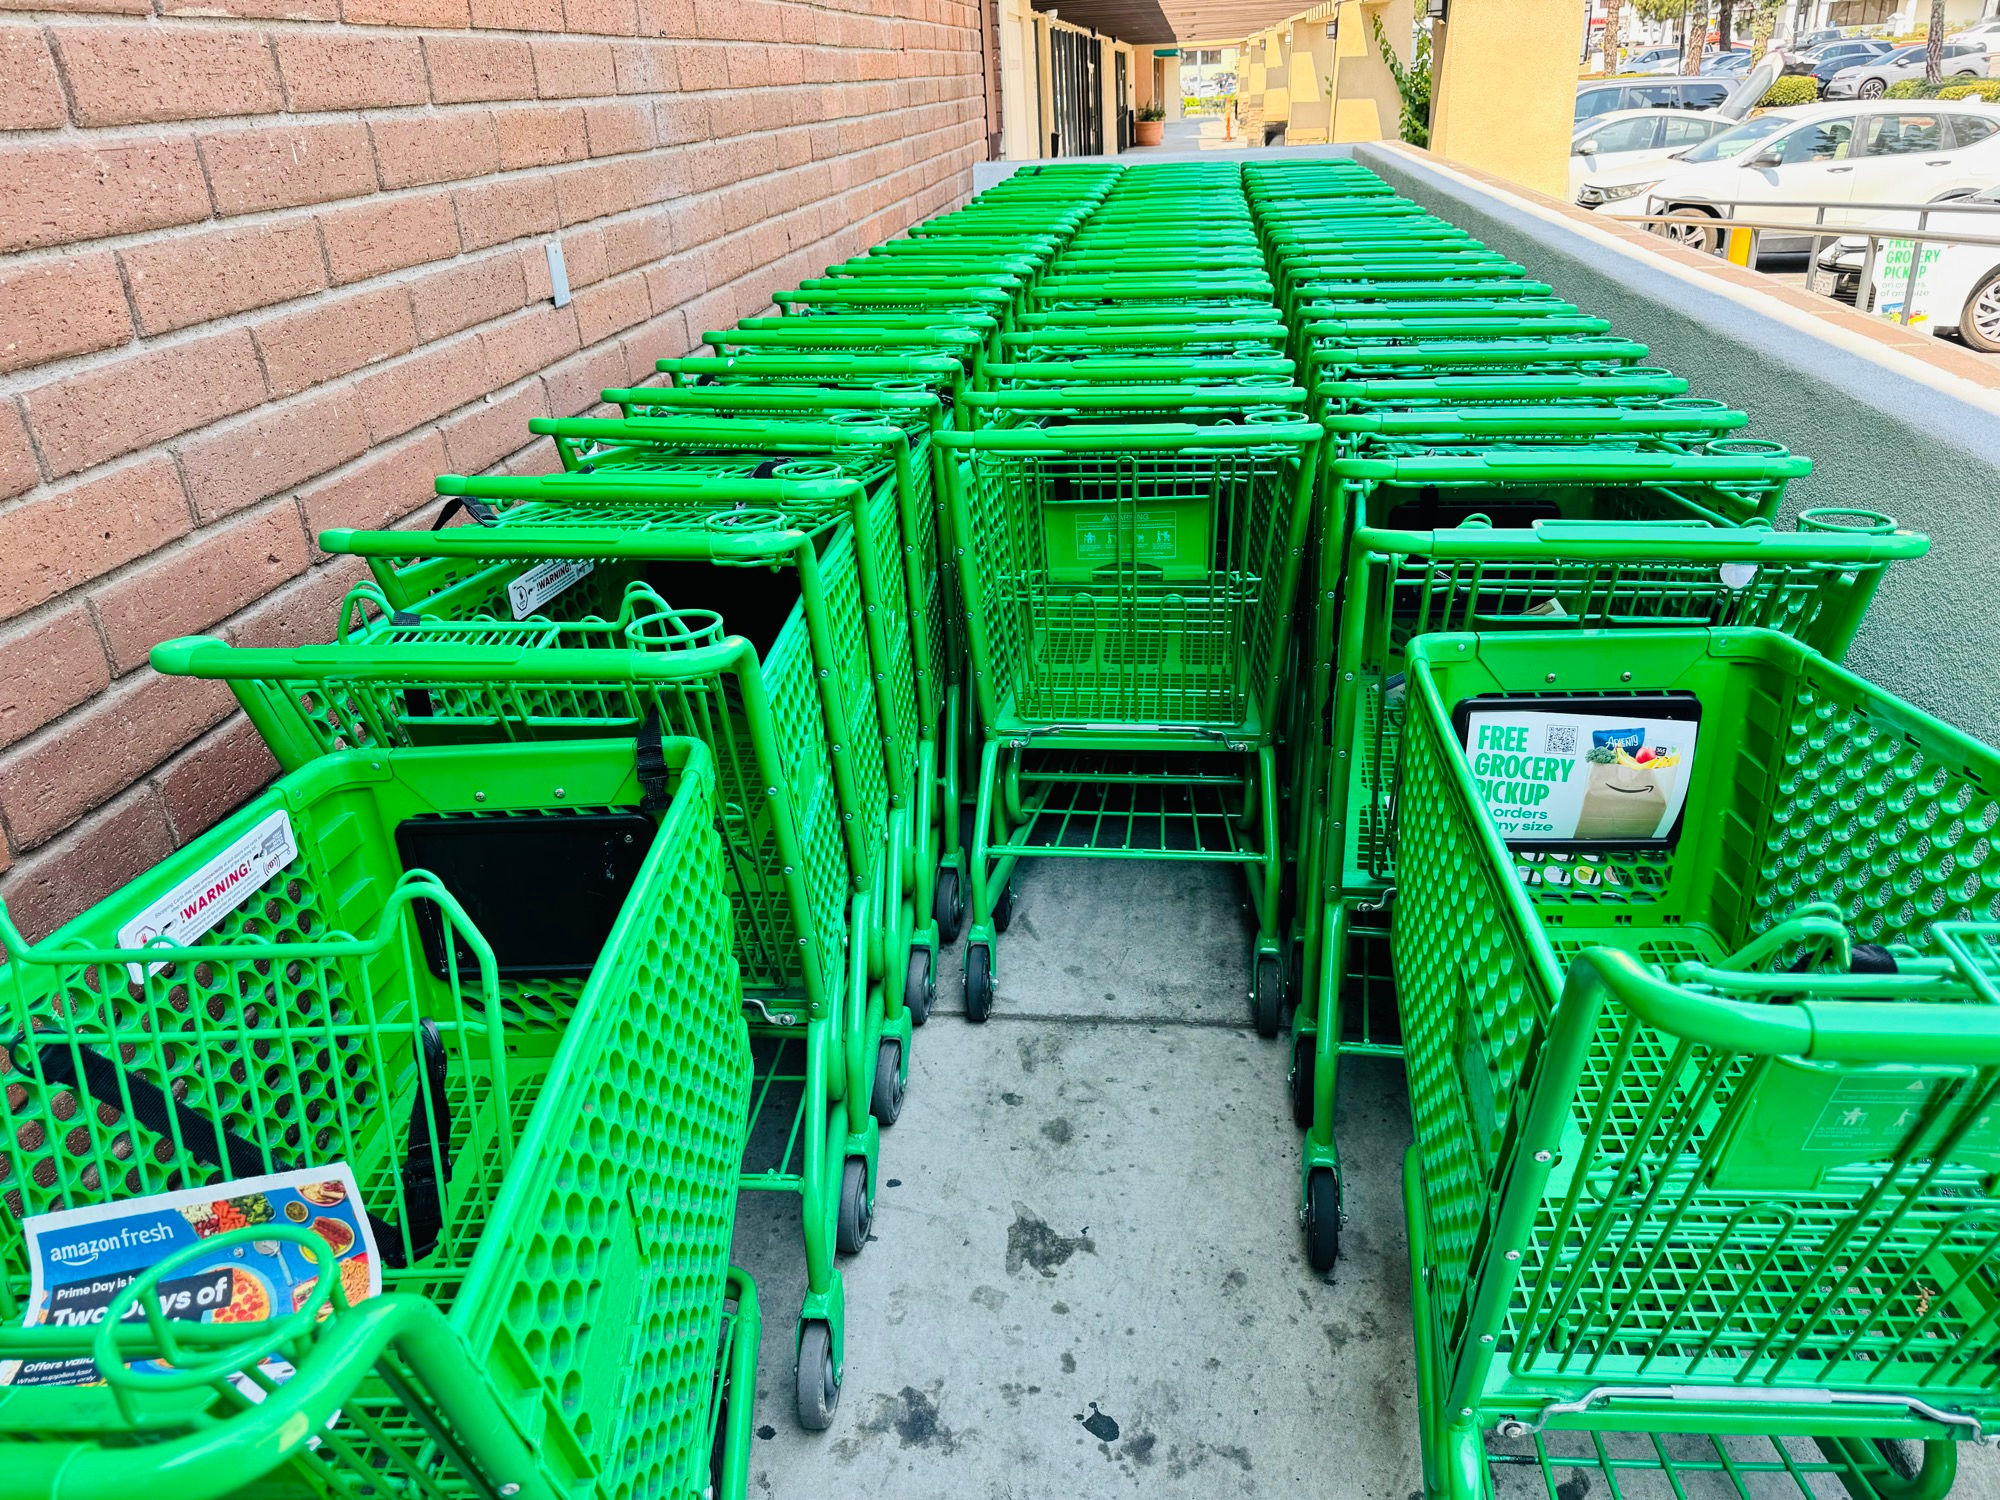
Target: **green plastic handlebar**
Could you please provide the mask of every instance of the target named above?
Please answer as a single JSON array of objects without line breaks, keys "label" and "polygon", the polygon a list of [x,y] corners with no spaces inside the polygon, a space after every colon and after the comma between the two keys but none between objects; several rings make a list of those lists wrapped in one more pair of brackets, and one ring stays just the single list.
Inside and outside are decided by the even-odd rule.
[{"label": "green plastic handlebar", "polygon": [[703,387],[649,387],[603,390],[600,396],[605,402],[627,408],[637,407],[704,412],[727,410],[822,412],[830,407],[855,411],[939,411],[943,404],[934,392],[918,390],[886,390],[859,388],[833,392],[821,389],[797,389],[718,385]]},{"label": "green plastic handlebar", "polygon": [[1233,426],[1197,426],[1189,424],[1112,425],[1077,428],[996,428],[941,433],[936,441],[947,448],[1020,453],[1156,452],[1242,450],[1294,445],[1303,451],[1313,448],[1324,435],[1318,423],[1291,421],[1280,423]]},{"label": "green plastic handlebar", "polygon": [[[1236,385],[1200,386],[1174,383],[1180,362],[1163,362],[1161,385],[1099,387],[1048,385],[1035,388],[966,393],[962,399],[969,408],[1004,411],[1074,410],[1128,411],[1136,407],[1156,407],[1176,410],[1193,403],[1207,409],[1253,409],[1304,405],[1305,393],[1296,386]],[[1030,365],[1022,368],[1030,373],[1040,367]],[[1053,375],[1052,382],[1064,376]]]},{"label": "green plastic handlebar", "polygon": [[[650,496],[685,495],[781,508],[788,503],[821,505],[857,496],[864,488],[857,479],[833,477],[805,479],[733,477],[666,471],[615,470],[593,473],[559,473],[536,476],[480,476],[440,475],[433,483],[438,495],[482,499],[570,502],[642,501]],[[322,535],[357,535],[366,533],[335,530]],[[439,539],[450,532],[414,533]]]},{"label": "green plastic handlebar", "polygon": [[754,419],[717,420],[699,415],[638,415],[622,418],[531,418],[530,432],[551,437],[681,445],[700,444],[771,447],[798,446],[892,446],[908,441],[908,433],[894,424],[763,421]]},{"label": "green plastic handlebar", "polygon": [[1929,538],[1906,530],[1883,534],[1774,531],[1765,526],[1717,527],[1700,523],[1540,521],[1529,527],[1501,528],[1469,525],[1423,532],[1371,527],[1357,528],[1350,544],[1354,552],[1483,563],[1593,561],[1663,564],[1679,561],[1773,565],[1792,563],[1868,567],[1920,557],[1929,552]]},{"label": "green plastic handlebar", "polygon": [[[2000,1009],[1961,1002],[1937,1002],[1937,983],[1931,976],[1788,976],[1792,989],[1808,996],[1783,1006],[1691,989],[1673,983],[1620,949],[1590,948],[1571,964],[1562,1002],[1566,1006],[1590,987],[1600,987],[1649,1025],[1678,1038],[1730,1052],[1860,1065],[1889,1064],[1960,1069],[2000,1066]],[[1691,965],[1704,983],[1723,989],[1742,976]],[[1858,995],[1854,999],[1832,997],[1842,989]],[[1892,999],[1899,991],[1915,992],[1909,1000]]]},{"label": "green plastic handlebar", "polygon": [[1486,479],[1509,483],[1544,481],[1565,484],[1656,482],[1773,482],[1801,477],[1811,472],[1811,461],[1802,456],[1684,454],[1619,450],[1544,450],[1520,449],[1479,454],[1376,458],[1340,458],[1330,461],[1329,470],[1338,477],[1399,484],[1464,484]]},{"label": "green plastic handlebar", "polygon": [[[237,1326],[239,1340],[200,1360],[175,1335],[175,1320],[168,1317],[159,1299],[160,1284],[189,1265],[258,1240],[291,1243],[334,1261],[327,1242],[301,1225],[274,1223],[241,1228],[187,1244],[162,1259],[118,1292],[107,1307],[93,1338],[92,1355],[106,1382],[113,1386],[175,1390],[204,1386],[252,1368],[294,1340],[312,1335],[324,1309],[336,1303],[343,1312],[348,1306],[340,1276],[319,1275],[306,1302],[280,1316]],[[141,1356],[121,1350],[121,1335],[127,1331],[127,1318],[138,1308],[159,1358],[171,1368],[140,1373],[127,1362]]]},{"label": "green plastic handlebar", "polygon": [[1748,423],[1747,414],[1729,408],[1593,407],[1511,405],[1494,408],[1416,410],[1332,415],[1322,418],[1329,431],[1395,437],[1434,437],[1444,441],[1468,437],[1616,436],[1692,432],[1717,433],[1740,429]]}]

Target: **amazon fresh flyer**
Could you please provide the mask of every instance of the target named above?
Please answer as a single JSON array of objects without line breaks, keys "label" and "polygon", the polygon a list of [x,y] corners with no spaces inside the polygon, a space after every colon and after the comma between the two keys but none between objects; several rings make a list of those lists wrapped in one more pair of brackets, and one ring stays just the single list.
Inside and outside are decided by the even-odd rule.
[{"label": "amazon fresh flyer", "polygon": [[1673,836],[1686,800],[1699,726],[1690,709],[1687,717],[1672,717],[1657,711],[1668,706],[1657,700],[1611,718],[1592,711],[1544,712],[1472,705],[1462,721],[1465,751],[1475,782],[1501,835],[1509,843],[1535,842],[1631,846],[1663,841]]},{"label": "amazon fresh flyer", "polygon": [[[171,1319],[209,1323],[264,1321],[304,1306],[324,1268],[336,1265],[349,1304],[380,1293],[382,1278],[369,1224],[350,1169],[343,1163],[30,1217],[23,1224],[32,1273],[26,1325],[89,1326],[101,1323],[117,1294],[168,1255],[239,1228],[282,1223],[309,1230],[325,1248],[272,1239],[253,1239],[198,1257],[159,1288],[163,1312]],[[0,1362],[0,1385],[86,1385],[103,1383],[94,1361],[86,1358]],[[292,1374],[289,1363],[271,1358],[262,1369],[275,1382]],[[236,1383],[255,1399],[262,1391],[241,1376]],[[135,1361],[135,1370],[162,1369],[158,1361]],[[135,1303],[126,1321],[144,1322]]]}]

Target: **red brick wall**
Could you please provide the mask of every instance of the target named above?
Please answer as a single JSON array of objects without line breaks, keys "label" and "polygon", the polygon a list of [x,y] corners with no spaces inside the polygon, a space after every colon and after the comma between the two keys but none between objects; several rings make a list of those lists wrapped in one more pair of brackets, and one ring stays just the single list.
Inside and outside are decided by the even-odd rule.
[{"label": "red brick wall", "polygon": [[[436,472],[547,468],[550,456],[522,443],[529,417],[585,412],[601,388],[647,379],[656,360],[767,306],[769,293],[964,197],[989,127],[975,0],[0,0],[0,92],[0,896],[31,937],[45,932],[214,822],[274,769],[222,688],[155,677],[144,661],[156,639],[201,631],[260,646],[324,638],[355,570],[316,551],[321,527],[396,523],[427,503]],[[554,309],[543,246],[559,237],[576,299]]]}]

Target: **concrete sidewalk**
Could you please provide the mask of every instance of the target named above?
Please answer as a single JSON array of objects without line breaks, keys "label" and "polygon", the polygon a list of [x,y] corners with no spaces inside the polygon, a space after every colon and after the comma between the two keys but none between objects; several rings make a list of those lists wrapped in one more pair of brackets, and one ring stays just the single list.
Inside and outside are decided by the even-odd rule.
[{"label": "concrete sidewalk", "polygon": [[1120,159],[1152,159],[1168,155],[1193,152],[1238,151],[1246,149],[1248,145],[1240,129],[1230,129],[1221,116],[1203,116],[1163,122],[1162,144],[1156,147],[1133,146],[1118,155]]},{"label": "concrete sidewalk", "polygon": [[846,1384],[832,1430],[805,1434],[792,1419],[793,1319],[803,1287],[786,1199],[746,1197],[736,1253],[758,1278],[765,1316],[751,1493],[794,1500],[860,1495],[965,1500],[1323,1494],[1401,1500],[1419,1486],[1407,1268],[1397,1175],[1410,1130],[1398,1068],[1383,1063],[1353,1069],[1343,1124],[1355,1149],[1355,1221],[1330,1284],[1306,1269],[1294,1211],[1299,1137],[1288,1116],[1285,1044],[1258,1038],[1249,1024],[1241,882],[1235,870],[1184,865],[1040,862],[1023,868],[993,1020],[979,1028],[962,1021],[954,953],[936,1016],[917,1036],[907,1107],[882,1140],[875,1244],[845,1264],[848,1311]]},{"label": "concrete sidewalk", "polygon": [[[1407,1094],[1396,1062],[1358,1059],[1344,1068],[1340,1131],[1351,1180],[1341,1262],[1327,1281],[1306,1269],[1295,1212],[1299,1136],[1288,1116],[1284,1043],[1261,1041],[1247,1022],[1247,929],[1237,872],[1213,866],[1047,862],[1024,865],[993,1018],[981,1028],[963,1022],[955,951],[931,1023],[917,1034],[908,1101],[898,1125],[883,1133],[874,1242],[844,1263],[848,1312],[846,1383],[831,1431],[806,1434],[793,1419],[793,1322],[802,1292],[794,1199],[749,1194],[740,1209],[736,1257],[757,1278],[765,1316],[750,1493],[773,1500],[1087,1500],[1294,1496],[1403,1500],[1421,1492],[1400,1162],[1410,1139]],[[1798,1495],[1790,1484],[1698,1473],[1685,1481],[1688,1500]],[[1968,1445],[1953,1496],[2000,1498],[2000,1462]],[[1537,1466],[1500,1469],[1497,1493],[1508,1500],[1549,1494]],[[1561,1500],[1606,1496],[1599,1471],[1556,1464]],[[1618,1487],[1625,1500],[1676,1500],[1660,1475],[1623,1472]],[[1834,1500],[1843,1492],[1817,1475],[1812,1492]]]}]

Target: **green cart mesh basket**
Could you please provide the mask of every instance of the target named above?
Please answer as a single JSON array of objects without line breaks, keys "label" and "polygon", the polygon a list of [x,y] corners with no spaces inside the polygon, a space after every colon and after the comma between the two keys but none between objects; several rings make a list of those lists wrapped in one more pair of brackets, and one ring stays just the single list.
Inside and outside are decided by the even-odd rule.
[{"label": "green cart mesh basket", "polygon": [[[9,1387],[0,1397],[10,1492],[106,1497],[169,1483],[177,1494],[697,1496],[709,1488],[714,1395],[750,1072],[713,812],[712,764],[702,746],[669,739],[651,777],[626,739],[546,746],[358,752],[318,760],[40,944],[28,944],[0,913],[9,1035],[4,1065],[15,1124],[5,1143],[5,1321],[17,1321],[27,1288],[21,1217],[335,1160],[349,1163],[377,1224],[385,1298],[269,1326],[299,1373],[254,1407],[228,1381],[240,1361],[201,1328],[165,1378],[127,1374],[123,1361],[149,1352],[144,1323],[106,1327],[95,1347],[111,1387]],[[581,919],[520,920],[563,861],[615,845],[622,884]],[[0,1359],[93,1352],[89,1333],[0,1329]],[[210,897],[208,926],[186,926],[190,892]],[[540,868],[505,869],[507,849],[539,850]],[[404,851],[423,851],[437,871],[412,867]],[[490,942],[467,909],[497,924]]]},{"label": "green cart mesh basket", "polygon": [[[1892,698],[1790,638],[1759,630],[1588,635],[1427,636],[1411,645],[1411,713],[1398,797],[1402,832],[1393,941],[1415,1123],[1413,1237],[1435,1368],[1426,1452],[1475,1441],[1479,1430],[1618,1426],[1745,1433],[1785,1430],[1861,1438],[1974,1438],[2000,1418],[2000,1208],[1991,1188],[2000,1158],[2000,852],[2000,755]],[[1565,777],[1588,774],[1574,824],[1532,812]],[[1623,720],[1670,728],[1635,762]],[[1670,824],[1676,776],[1686,803]]]}]

